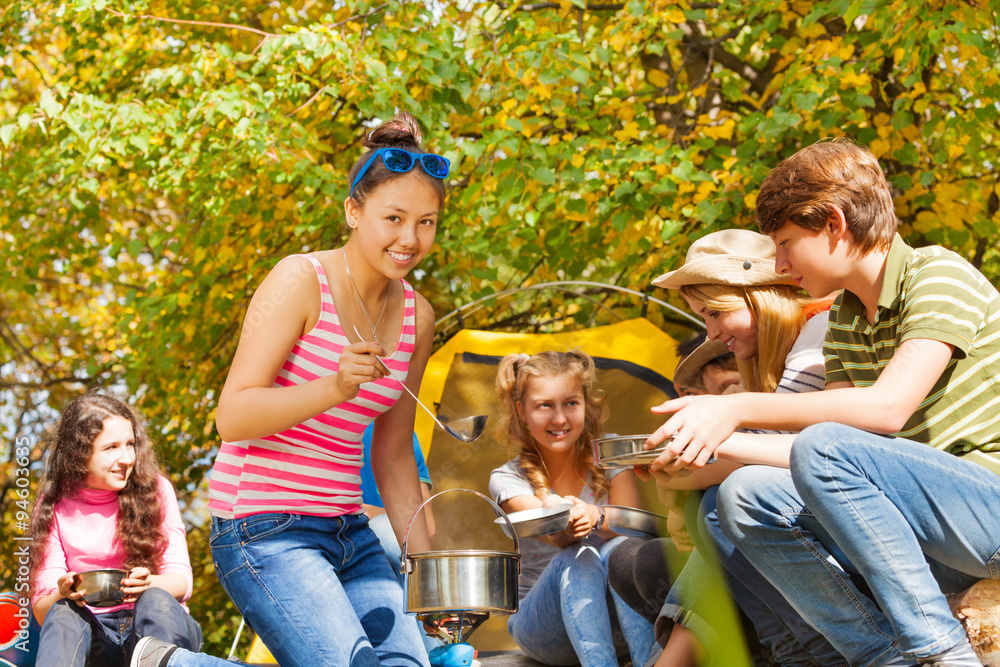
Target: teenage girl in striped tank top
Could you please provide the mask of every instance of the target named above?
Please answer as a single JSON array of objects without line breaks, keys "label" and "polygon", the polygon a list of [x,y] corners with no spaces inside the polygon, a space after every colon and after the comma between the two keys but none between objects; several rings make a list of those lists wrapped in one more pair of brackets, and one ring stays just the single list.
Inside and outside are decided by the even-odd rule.
[{"label": "teenage girl in striped tank top", "polygon": [[[372,467],[392,526],[399,541],[422,500],[412,445],[415,404],[392,375],[416,393],[432,346],[434,319],[430,305],[403,280],[432,247],[443,200],[449,161],[421,150],[419,129],[413,116],[403,113],[371,131],[363,142],[367,150],[349,171],[351,190],[344,208],[351,236],[342,248],[289,257],[278,263],[259,287],[250,304],[235,357],[219,402],[216,426],[223,440],[210,481],[211,543],[216,572],[230,597],[282,666],[427,665],[427,656],[415,623],[407,617],[401,587],[363,513],[359,484],[363,431],[374,420]],[[408,536],[413,551],[430,549],[422,516]]]}]

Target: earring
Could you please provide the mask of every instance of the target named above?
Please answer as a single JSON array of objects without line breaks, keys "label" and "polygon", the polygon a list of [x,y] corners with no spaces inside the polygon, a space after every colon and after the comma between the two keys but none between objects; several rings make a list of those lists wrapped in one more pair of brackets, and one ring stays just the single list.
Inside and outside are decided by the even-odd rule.
[{"label": "earring", "polygon": [[357,222],[352,218],[348,218],[347,220],[347,224],[351,229],[356,228],[357,224]]}]

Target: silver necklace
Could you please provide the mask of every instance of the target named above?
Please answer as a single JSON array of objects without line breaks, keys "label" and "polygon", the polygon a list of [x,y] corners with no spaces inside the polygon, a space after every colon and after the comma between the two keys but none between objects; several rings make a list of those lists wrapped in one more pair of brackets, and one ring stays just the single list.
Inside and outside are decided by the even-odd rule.
[{"label": "silver necklace", "polygon": [[348,277],[352,286],[356,307],[360,302],[360,306],[371,328],[372,332],[373,341],[377,343],[377,328],[380,323],[385,311],[390,283],[387,283],[386,289],[381,310],[377,320],[373,323],[366,309],[362,298],[351,273],[351,272],[344,247],[341,247],[342,252]]}]

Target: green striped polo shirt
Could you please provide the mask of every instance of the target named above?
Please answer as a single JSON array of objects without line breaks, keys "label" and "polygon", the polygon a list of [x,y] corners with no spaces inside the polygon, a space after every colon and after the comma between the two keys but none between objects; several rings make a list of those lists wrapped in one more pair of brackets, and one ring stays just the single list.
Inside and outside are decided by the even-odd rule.
[{"label": "green striped polo shirt", "polygon": [[855,295],[844,290],[831,308],[830,322],[824,347],[827,383],[850,381],[856,386],[872,386],[903,341],[914,338],[939,340],[954,347],[952,359],[928,395],[897,436],[923,443],[976,462],[1000,474],[1000,295],[981,273],[958,254],[940,247],[910,248],[897,234],[888,253],[875,322],[869,326],[863,304]]}]

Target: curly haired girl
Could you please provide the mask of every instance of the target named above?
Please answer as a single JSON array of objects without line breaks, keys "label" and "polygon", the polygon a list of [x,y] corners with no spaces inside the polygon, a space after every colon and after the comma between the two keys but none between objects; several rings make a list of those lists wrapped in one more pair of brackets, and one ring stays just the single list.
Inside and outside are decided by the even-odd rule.
[{"label": "curly haired girl", "polygon": [[[192,591],[192,573],[180,513],[172,485],[161,473],[152,444],[140,419],[130,407],[111,396],[90,392],[73,400],[62,414],[48,445],[48,459],[33,520],[30,570],[33,612],[42,625],[37,664],[71,667],[88,664],[115,665],[124,663],[139,637],[154,636],[196,651],[202,642],[201,630],[183,606]],[[113,606],[96,607],[86,606],[78,572],[106,568],[128,570],[122,582],[123,601]]]}]

